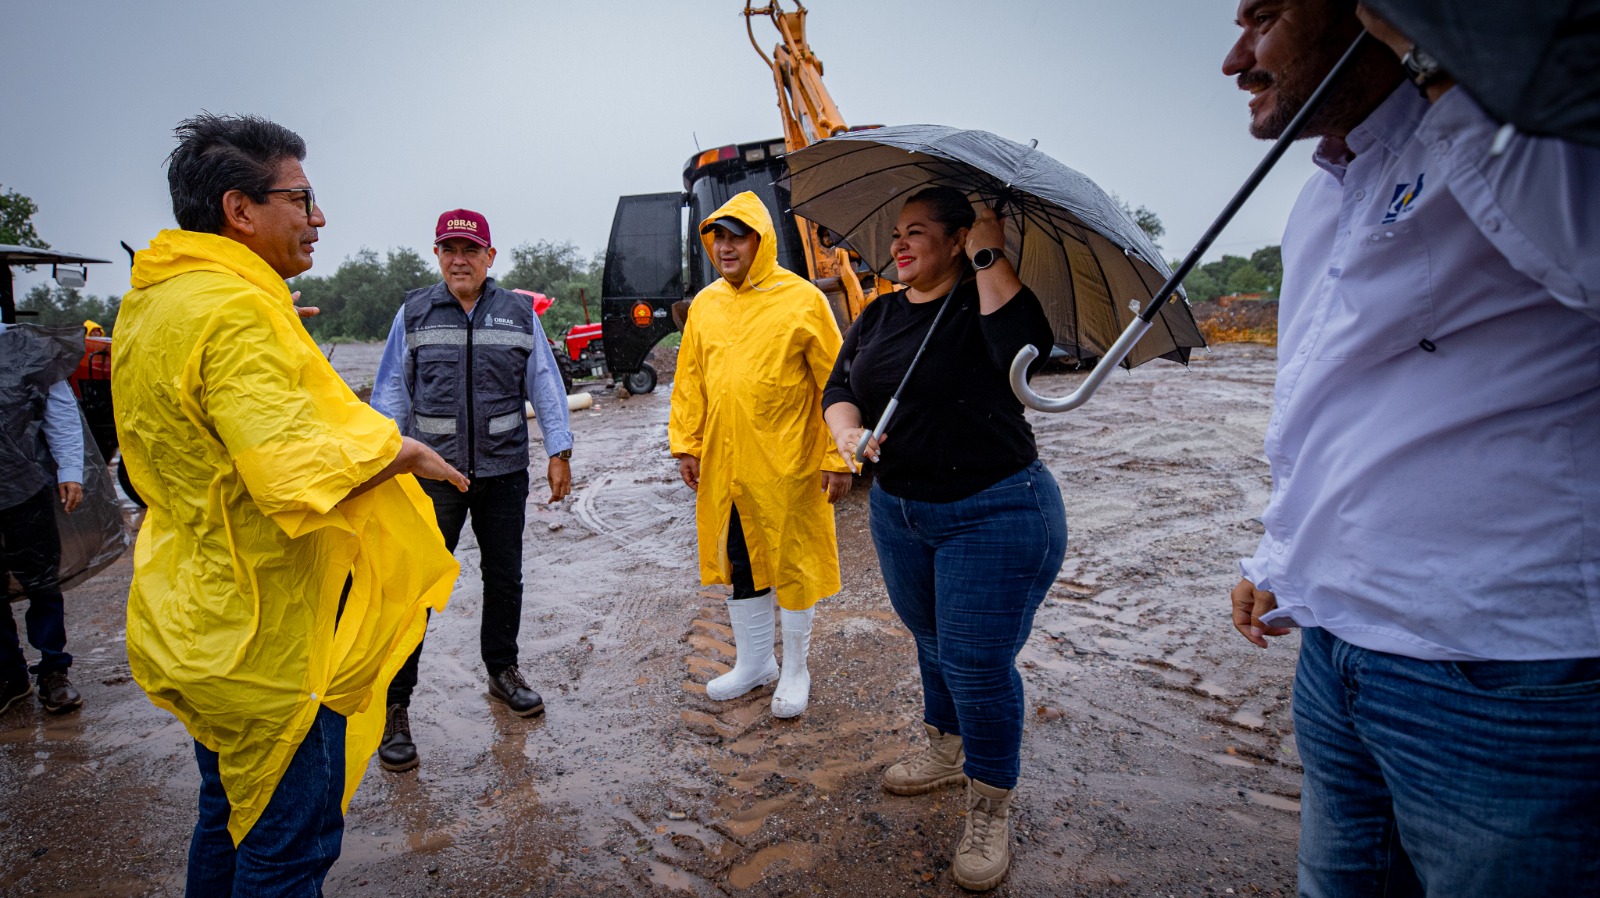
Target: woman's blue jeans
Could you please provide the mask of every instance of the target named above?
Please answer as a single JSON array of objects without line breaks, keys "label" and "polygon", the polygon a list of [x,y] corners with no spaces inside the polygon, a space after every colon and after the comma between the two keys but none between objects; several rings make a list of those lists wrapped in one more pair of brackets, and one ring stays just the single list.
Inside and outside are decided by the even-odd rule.
[{"label": "woman's blue jeans", "polygon": [[1303,761],[1299,891],[1310,898],[1372,898],[1600,895],[1600,659],[1462,662],[1423,661],[1359,648],[1317,627],[1303,630],[1293,701],[1296,742]]},{"label": "woman's blue jeans", "polygon": [[1034,615],[1063,564],[1067,538],[1064,508],[1057,484],[1043,464],[1036,461],[1027,468],[966,499],[942,504],[896,498],[874,484],[870,497],[871,529],[891,603],[915,638],[924,696],[924,721],[942,731],[962,735],[967,776],[999,788],[1013,788],[1018,780],[1020,747],[1025,709],[1023,684],[1014,662],[1031,631]]},{"label": "woman's blue jeans", "polygon": [[186,895],[193,898],[319,898],[326,875],[338,857],[342,845],[346,718],[323,706],[295,754],[263,813],[236,849],[227,828],[230,806],[220,779],[217,755],[196,741],[195,750],[202,780],[199,801],[199,818],[191,840]]}]

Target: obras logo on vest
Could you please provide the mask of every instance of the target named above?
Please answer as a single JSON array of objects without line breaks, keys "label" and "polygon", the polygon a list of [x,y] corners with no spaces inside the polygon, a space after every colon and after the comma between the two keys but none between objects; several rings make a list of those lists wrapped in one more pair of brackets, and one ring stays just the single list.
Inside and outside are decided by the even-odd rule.
[{"label": "obras logo on vest", "polygon": [[517,326],[517,322],[515,320],[506,318],[492,317],[491,321],[494,325],[501,326]]}]

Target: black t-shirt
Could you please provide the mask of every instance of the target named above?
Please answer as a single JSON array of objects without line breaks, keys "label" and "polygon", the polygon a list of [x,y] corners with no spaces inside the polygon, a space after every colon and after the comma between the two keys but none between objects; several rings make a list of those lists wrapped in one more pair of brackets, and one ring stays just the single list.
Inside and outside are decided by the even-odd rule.
[{"label": "black t-shirt", "polygon": [[[1053,343],[1053,331],[1036,297],[1026,286],[1004,306],[987,316],[980,314],[976,281],[969,278],[948,301],[955,303],[940,322],[888,426],[876,477],[881,487],[894,496],[917,501],[948,502],[966,498],[1023,469],[1037,458],[1037,448],[1022,405],[1009,388],[1008,373],[1011,361],[1024,344],[1039,347],[1041,356],[1029,374],[1044,362]],[[889,401],[945,299],[912,304],[901,291],[882,296],[870,303],[848,332],[823,395],[824,408],[845,400],[861,409],[865,426],[873,427]]]}]

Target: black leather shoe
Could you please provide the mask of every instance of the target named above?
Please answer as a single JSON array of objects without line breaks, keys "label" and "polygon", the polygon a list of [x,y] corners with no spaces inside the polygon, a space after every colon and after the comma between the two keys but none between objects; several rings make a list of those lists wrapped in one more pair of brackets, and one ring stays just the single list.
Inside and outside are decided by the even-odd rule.
[{"label": "black leather shoe", "polygon": [[515,714],[522,717],[531,717],[543,712],[544,704],[539,693],[530,688],[516,666],[511,666],[489,677],[488,690],[491,699],[503,703]]},{"label": "black leather shoe", "polygon": [[388,706],[385,731],[378,752],[380,764],[385,770],[396,772],[411,770],[419,766],[419,759],[411,736],[407,706],[395,704]]},{"label": "black leather shoe", "polygon": [[7,678],[0,682],[0,714],[4,712],[17,702],[33,694],[34,690],[32,681],[25,674],[19,677]]},{"label": "black leather shoe", "polygon": [[57,670],[40,674],[38,679],[39,699],[45,710],[51,713],[65,713],[79,709],[83,703],[81,695],[70,683],[65,670]]}]

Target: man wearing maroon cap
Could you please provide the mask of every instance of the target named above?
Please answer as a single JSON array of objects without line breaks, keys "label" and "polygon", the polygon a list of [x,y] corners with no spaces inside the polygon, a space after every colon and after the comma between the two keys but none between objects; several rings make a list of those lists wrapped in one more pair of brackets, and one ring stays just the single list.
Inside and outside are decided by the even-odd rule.
[{"label": "man wearing maroon cap", "polygon": [[[544,332],[526,297],[500,287],[486,275],[496,256],[485,216],[470,210],[454,209],[439,216],[434,250],[444,281],[409,293],[396,315],[376,377],[371,404],[468,475],[471,484],[466,494],[424,486],[433,500],[440,529],[452,553],[469,514],[480,549],[483,582],[482,657],[488,672],[488,696],[523,717],[543,712],[542,697],[527,685],[518,667],[517,639],[522,609],[522,543],[529,486],[529,437],[524,402],[532,402],[542,434],[552,504],[569,494],[572,438],[564,387]],[[408,707],[418,676],[420,644],[388,688],[388,722],[378,758],[385,769],[399,771],[415,768],[419,759],[410,732]]]}]

